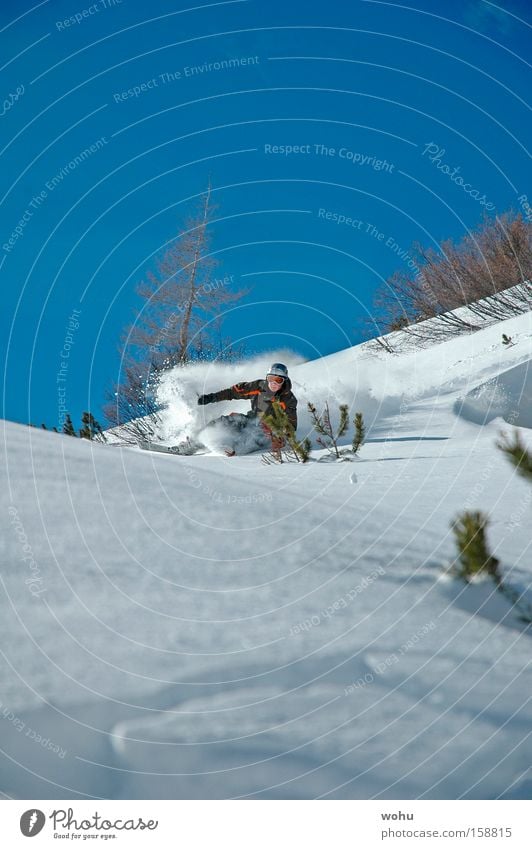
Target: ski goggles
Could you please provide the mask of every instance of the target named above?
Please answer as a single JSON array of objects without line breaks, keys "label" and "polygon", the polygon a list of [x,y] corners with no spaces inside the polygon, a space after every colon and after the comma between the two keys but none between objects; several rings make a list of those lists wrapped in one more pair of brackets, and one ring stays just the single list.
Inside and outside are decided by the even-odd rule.
[{"label": "ski goggles", "polygon": [[267,377],[267,381],[275,385],[280,386],[284,383],[285,378],[284,378],[280,376],[268,374]]}]

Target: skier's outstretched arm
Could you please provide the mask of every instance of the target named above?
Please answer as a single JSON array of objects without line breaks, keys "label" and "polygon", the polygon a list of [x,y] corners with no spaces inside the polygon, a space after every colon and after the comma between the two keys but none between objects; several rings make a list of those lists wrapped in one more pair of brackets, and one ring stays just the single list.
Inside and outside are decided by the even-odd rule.
[{"label": "skier's outstretched arm", "polygon": [[248,382],[236,384],[226,389],[221,390],[217,392],[203,395],[198,398],[198,404],[203,405],[215,402],[230,400],[235,400],[251,398],[255,395],[260,394],[260,388],[261,380]]}]

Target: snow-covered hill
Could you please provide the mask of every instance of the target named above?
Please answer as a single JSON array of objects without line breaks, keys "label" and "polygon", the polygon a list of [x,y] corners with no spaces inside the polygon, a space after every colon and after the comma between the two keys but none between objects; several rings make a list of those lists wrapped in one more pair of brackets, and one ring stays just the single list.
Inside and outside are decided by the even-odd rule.
[{"label": "snow-covered hill", "polygon": [[[445,573],[455,553],[449,522],[464,507],[484,509],[491,517],[489,540],[507,579],[519,589],[530,588],[532,491],[494,446],[505,419],[520,427],[523,438],[532,447],[531,406],[532,313],[427,349],[391,357],[364,344],[311,363],[290,363],[301,412],[300,435],[307,431],[306,400],[363,411],[370,434],[356,462],[263,466],[259,455],[174,457],[76,440],[5,422],[3,428],[7,479],[2,488],[1,746],[0,790],[7,796],[30,798],[118,797],[123,798],[528,798],[532,787],[530,735],[532,708],[531,634],[503,596],[484,580],[466,587]],[[268,363],[260,359],[239,366],[201,365],[169,375],[159,392],[166,405],[161,436],[170,444],[211,416],[240,408],[235,404],[197,409],[195,395],[263,375]],[[503,331],[516,343],[507,349],[500,343]]]}]

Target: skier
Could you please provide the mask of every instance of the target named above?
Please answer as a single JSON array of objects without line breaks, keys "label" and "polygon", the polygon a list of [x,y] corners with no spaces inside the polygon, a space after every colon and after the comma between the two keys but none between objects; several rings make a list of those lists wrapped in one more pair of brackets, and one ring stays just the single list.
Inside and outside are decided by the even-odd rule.
[{"label": "skier", "polygon": [[[264,379],[240,383],[214,393],[202,395],[198,398],[198,405],[204,405],[220,401],[249,399],[252,407],[247,414],[233,413],[209,423],[208,428],[220,423],[234,431],[250,431],[251,441],[256,440],[253,448],[270,447],[275,452],[279,452],[284,444],[284,439],[275,436],[262,419],[273,412],[272,401],[277,400],[280,406],[286,413],[288,419],[296,431],[297,425],[297,400],[293,393],[287,367],[281,363],[274,363]],[[233,457],[236,453],[235,448],[227,448],[226,454]],[[239,442],[247,443],[245,432]]]}]

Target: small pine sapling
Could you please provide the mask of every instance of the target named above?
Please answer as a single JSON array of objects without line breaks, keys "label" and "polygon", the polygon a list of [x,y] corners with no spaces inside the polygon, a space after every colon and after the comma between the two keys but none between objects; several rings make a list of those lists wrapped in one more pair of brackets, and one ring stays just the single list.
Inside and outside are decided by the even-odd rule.
[{"label": "small pine sapling", "polygon": [[[485,571],[494,579],[497,587],[520,612],[519,619],[528,624],[532,624],[532,606],[524,596],[523,592],[503,581],[498,566],[498,560],[489,554],[485,536],[487,517],[479,511],[466,511],[454,522],[453,527],[459,551],[459,567],[454,570],[467,581],[475,574]],[[532,455],[525,446],[516,429],[511,440],[506,434],[502,434],[497,447],[504,452],[519,474],[532,481]]]},{"label": "small pine sapling", "polygon": [[305,437],[303,441],[298,443],[299,447],[299,455],[301,462],[305,463],[310,459],[310,455],[312,447],[312,443],[309,437]]},{"label": "small pine sapling", "polygon": [[308,402],[308,407],[314,428],[319,435],[317,440],[318,444],[340,459],[341,455],[338,446],[338,441],[347,431],[349,423],[348,405],[342,403],[339,407],[340,416],[339,423],[336,433],[335,433],[331,422],[329,406],[326,401],[324,411],[319,415],[316,408],[311,402]]},{"label": "small pine sapling", "polygon": [[451,523],[458,549],[458,554],[456,570],[460,577],[469,582],[473,576],[482,573],[488,573],[499,587],[501,583],[501,576],[498,569],[499,561],[489,553],[486,537],[486,530],[488,523],[488,517],[480,511],[465,511]]},{"label": "small pine sapling", "polygon": [[510,346],[514,344],[512,341],[512,337],[511,337],[504,333],[502,333],[502,341],[503,345],[508,346]]},{"label": "small pine sapling", "polygon": [[263,417],[262,422],[272,433],[274,445],[269,453],[263,456],[264,462],[268,464],[275,462],[283,462],[283,458],[290,462],[308,462],[312,443],[308,438],[301,442],[296,437],[295,430],[286,413],[278,401],[273,400],[272,405],[272,411],[271,415]]},{"label": "small pine sapling", "polygon": [[355,429],[352,446],[353,453],[357,454],[364,442],[366,434],[362,412],[356,412],[354,420],[354,427]]}]

